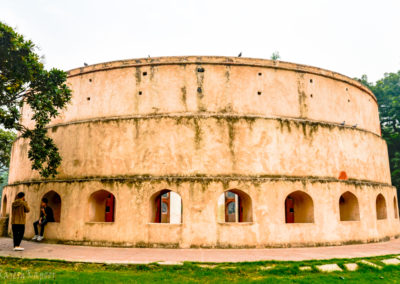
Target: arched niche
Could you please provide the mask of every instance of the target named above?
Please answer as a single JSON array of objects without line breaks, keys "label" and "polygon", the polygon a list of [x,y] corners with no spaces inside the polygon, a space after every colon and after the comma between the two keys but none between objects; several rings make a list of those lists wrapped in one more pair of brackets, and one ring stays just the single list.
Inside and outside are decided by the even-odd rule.
[{"label": "arched niche", "polygon": [[41,198],[47,198],[48,200],[48,206],[53,210],[54,220],[56,222],[60,222],[61,216],[61,199],[60,195],[56,192],[52,190],[48,192]]},{"label": "arched niche", "polygon": [[150,201],[150,223],[158,223],[181,224],[182,222],[182,211],[183,209],[181,196],[177,193],[168,189],[164,189],[157,192],[151,196]]},{"label": "arched niche", "polygon": [[398,205],[396,197],[393,198],[394,214],[394,218],[397,219],[398,219]]},{"label": "arched niche", "polygon": [[359,221],[360,219],[359,205],[357,197],[352,193],[348,191],[347,191],[340,196],[339,201],[340,221]]},{"label": "arched niche", "polygon": [[89,198],[88,207],[88,222],[114,222],[115,214],[115,202],[116,204],[115,196],[110,192],[106,190],[99,190],[92,193]]},{"label": "arched niche", "polygon": [[314,210],[313,201],[311,197],[306,193],[302,191],[296,191],[291,193],[286,197],[285,202],[285,215],[286,223],[314,223]]},{"label": "arched niche", "polygon": [[7,213],[8,213],[7,210],[7,196],[5,195],[3,195],[2,208],[2,217],[6,217]]},{"label": "arched niche", "polygon": [[222,223],[245,222],[253,222],[252,209],[252,200],[250,196],[246,193],[238,189],[230,189],[221,194],[218,199],[218,222]]},{"label": "arched niche", "polygon": [[387,211],[386,202],[384,197],[382,194],[378,194],[377,198],[376,199],[376,212],[377,218],[378,220],[387,219]]}]

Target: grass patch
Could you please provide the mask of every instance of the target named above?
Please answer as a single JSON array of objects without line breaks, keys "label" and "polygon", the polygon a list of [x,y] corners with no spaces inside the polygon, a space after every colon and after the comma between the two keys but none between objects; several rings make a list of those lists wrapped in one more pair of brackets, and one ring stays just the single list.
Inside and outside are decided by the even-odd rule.
[{"label": "grass patch", "polygon": [[[182,265],[160,265],[156,263],[148,264],[102,264],[33,259],[0,257],[0,282],[9,283],[129,283],[152,283],[156,282],[181,283],[228,283],[233,282],[237,283],[260,282],[283,283],[340,283],[344,282],[349,283],[400,283],[400,266],[384,266],[380,260],[394,257],[390,255],[386,256],[351,259],[314,260],[297,262],[291,261],[268,261],[233,263],[202,263],[186,262]],[[320,264],[336,263],[345,271],[341,272],[325,273],[319,272],[315,267]],[[359,270],[352,272],[344,270],[344,263],[355,263],[359,264]],[[360,259],[365,259],[384,267],[380,270],[359,263]],[[313,269],[307,271],[300,271],[300,266],[309,266]]]}]

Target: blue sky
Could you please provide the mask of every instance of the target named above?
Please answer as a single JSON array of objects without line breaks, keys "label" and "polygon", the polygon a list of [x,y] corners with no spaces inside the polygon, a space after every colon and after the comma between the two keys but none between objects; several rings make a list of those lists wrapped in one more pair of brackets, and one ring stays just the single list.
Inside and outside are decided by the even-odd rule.
[{"label": "blue sky", "polygon": [[84,62],[91,64],[114,60],[152,56],[197,55],[211,55],[234,56],[243,51],[243,57],[269,58],[274,51],[279,51],[281,60],[315,66],[341,73],[350,77],[359,77],[363,74],[367,74],[371,82],[381,78],[385,72],[397,72],[400,68],[400,0],[363,1],[357,0],[303,0],[263,1],[249,0],[243,1],[203,0],[199,1],[189,0],[132,1],[48,0],[0,0],[0,20],[10,25],[37,44],[48,68],[55,67],[67,70],[82,66]]}]

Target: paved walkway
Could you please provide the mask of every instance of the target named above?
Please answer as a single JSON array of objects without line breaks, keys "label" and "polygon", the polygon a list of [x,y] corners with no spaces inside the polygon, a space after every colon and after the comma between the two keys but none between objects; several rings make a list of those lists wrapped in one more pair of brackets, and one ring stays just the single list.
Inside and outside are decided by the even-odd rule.
[{"label": "paved walkway", "polygon": [[297,261],[315,259],[350,258],[374,256],[392,254],[400,254],[400,238],[386,242],[343,246],[300,248],[245,249],[168,249],[146,248],[118,248],[77,246],[41,243],[27,241],[23,241],[22,245],[26,250],[22,252],[16,252],[12,250],[12,239],[8,238],[0,238],[0,256],[6,256],[31,258],[57,259],[61,260],[106,263],[147,263],[163,261],[167,264],[171,264],[184,261],[207,262],[232,262],[253,261],[270,260]]}]

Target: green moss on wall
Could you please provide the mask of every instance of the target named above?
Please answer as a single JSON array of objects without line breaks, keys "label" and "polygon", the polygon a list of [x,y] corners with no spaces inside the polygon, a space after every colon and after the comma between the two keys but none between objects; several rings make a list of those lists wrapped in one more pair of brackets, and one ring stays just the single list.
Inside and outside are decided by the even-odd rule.
[{"label": "green moss on wall", "polygon": [[189,117],[183,116],[179,117],[175,117],[171,119],[175,119],[175,123],[178,125],[185,125],[189,127],[193,127],[194,133],[194,141],[195,149],[200,149],[202,139],[202,135],[201,122],[199,117],[193,116]]},{"label": "green moss on wall", "polygon": [[349,127],[344,127],[334,123],[318,122],[305,120],[301,120],[289,118],[278,118],[250,116],[227,113],[228,109],[223,109],[219,112],[222,114],[216,113],[192,114],[179,116],[163,113],[155,113],[144,115],[139,115],[131,117],[127,117],[117,118],[119,117],[89,119],[89,120],[59,124],[47,128],[50,129],[63,127],[80,124],[87,124],[89,129],[92,125],[104,123],[110,123],[114,121],[122,121],[137,120],[135,121],[144,120],[154,120],[173,119],[178,123],[176,124],[187,123],[194,118],[199,119],[216,119],[219,125],[222,125],[224,121],[238,121],[242,120],[247,122],[251,128],[255,121],[264,120],[271,120],[276,121],[279,123],[281,131],[287,129],[290,133],[293,127],[303,127],[303,133],[305,137],[310,137],[320,129],[318,128],[325,128],[329,130],[336,129],[336,128],[341,131],[352,130],[367,133],[381,139],[381,137],[369,131],[361,129],[352,129]]},{"label": "green moss on wall", "polygon": [[228,143],[232,159],[233,169],[235,169],[235,165],[236,163],[234,147],[235,135],[235,125],[239,120],[238,118],[234,117],[227,117],[226,121],[227,121],[228,130],[228,134],[229,138]]},{"label": "green moss on wall", "polygon": [[150,68],[150,79],[151,81],[155,78],[154,77],[156,71],[156,67],[153,65],[151,65]]},{"label": "green moss on wall", "polygon": [[305,92],[304,79],[304,73],[298,73],[297,83],[298,91],[298,98],[300,113],[300,117],[303,118],[307,117],[308,108],[307,101],[307,96]]},{"label": "green moss on wall", "polygon": [[341,180],[331,177],[309,176],[296,176],[274,175],[245,175],[247,176],[234,174],[226,175],[220,175],[212,176],[198,173],[194,175],[176,175],[156,176],[148,174],[123,176],[97,177],[84,177],[73,179],[53,179],[30,181],[15,183],[9,186],[26,185],[35,185],[47,183],[79,183],[93,181],[98,181],[104,183],[112,182],[125,183],[156,183],[165,182],[176,185],[177,183],[181,184],[185,182],[189,183],[193,183],[193,182],[207,185],[213,182],[221,182],[225,189],[229,184],[232,181],[255,184],[260,183],[268,183],[272,181],[291,182],[322,183],[342,183],[360,186],[383,187],[392,187],[391,185],[383,183],[373,182],[365,180],[356,180],[352,179],[346,180]]},{"label": "green moss on wall", "polygon": [[186,101],[187,99],[186,95],[187,96],[186,86],[183,86],[181,89],[181,99],[182,103],[184,106],[186,111],[188,110],[187,103]]},{"label": "green moss on wall", "polygon": [[232,66],[228,65],[224,68],[226,68],[225,75],[226,83],[229,83],[230,79],[230,75],[231,67]]},{"label": "green moss on wall", "polygon": [[136,139],[139,138],[140,132],[139,120],[137,119],[132,120],[134,121],[135,129],[135,137]]},{"label": "green moss on wall", "polygon": [[230,181],[227,179],[221,179],[220,182],[222,186],[224,191],[228,190],[229,189]]},{"label": "green moss on wall", "polygon": [[202,138],[202,132],[199,119],[194,117],[193,122],[195,134],[194,139],[195,147],[196,149],[200,149],[200,146]]},{"label": "green moss on wall", "polygon": [[219,113],[227,114],[228,113],[232,113],[233,111],[232,105],[231,104],[227,104],[224,108],[219,110]]},{"label": "green moss on wall", "polygon": [[141,71],[140,67],[136,67],[135,69],[135,73],[136,83],[137,86],[140,85],[141,79]]},{"label": "green moss on wall", "polygon": [[286,128],[289,133],[291,132],[291,121],[290,121],[287,119],[278,118],[277,120],[280,126],[281,133],[285,128]]},{"label": "green moss on wall", "polygon": [[204,76],[205,72],[198,72],[196,71],[200,68],[204,68],[200,65],[198,65],[195,70],[197,81],[197,103],[198,111],[201,112],[206,111],[206,106],[203,104],[202,99],[204,96],[204,90],[203,86],[204,80]]}]

